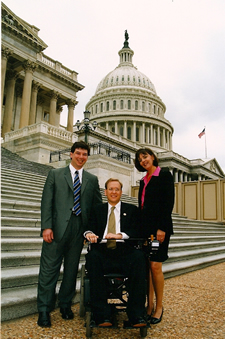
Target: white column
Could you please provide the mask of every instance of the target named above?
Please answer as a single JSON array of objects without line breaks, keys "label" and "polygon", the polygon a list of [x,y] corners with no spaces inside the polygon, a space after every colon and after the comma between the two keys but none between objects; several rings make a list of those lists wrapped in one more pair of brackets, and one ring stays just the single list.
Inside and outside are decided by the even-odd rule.
[{"label": "white column", "polygon": [[22,100],[20,118],[20,123],[19,128],[22,128],[29,125],[29,114],[31,98],[32,79],[33,73],[36,67],[36,65],[28,60],[23,65],[23,67],[25,71],[25,75],[23,89]]},{"label": "white column", "polygon": [[1,92],[2,90],[1,100],[2,106],[3,104],[4,93],[5,79],[7,66],[7,62],[9,57],[13,52],[8,49],[9,48],[2,47],[2,53],[1,70]]},{"label": "white column", "polygon": [[163,128],[163,142],[162,147],[164,147],[164,149],[166,145],[166,141],[165,138],[166,140],[165,135],[165,128]]},{"label": "white column", "polygon": [[115,123],[115,133],[118,134],[118,125],[116,120]]},{"label": "white column", "polygon": [[54,127],[56,124],[56,111],[58,95],[58,92],[52,91],[50,103],[49,120],[49,124],[53,125]]},{"label": "white column", "polygon": [[141,143],[144,144],[145,144],[145,124],[143,121],[142,126],[142,130]]},{"label": "white column", "polygon": [[36,120],[36,116],[37,100],[37,94],[40,87],[40,84],[36,82],[33,82],[31,97],[31,102],[29,118],[29,125],[35,124]]},{"label": "white column", "polygon": [[150,131],[149,126],[147,126],[147,129],[146,134],[147,138],[146,143],[149,144],[150,143],[149,134],[149,129]]},{"label": "white column", "polygon": [[127,138],[127,122],[125,119],[124,124],[124,134],[123,132],[124,136],[123,134],[124,138]]},{"label": "white column", "polygon": [[16,78],[17,80],[18,74],[14,71],[9,71],[6,76],[8,79],[6,83],[6,95],[5,110],[3,119],[2,134],[3,138],[5,134],[6,133],[11,131],[12,124],[13,110],[14,97],[15,89]]},{"label": "white column", "polygon": [[157,129],[157,137],[158,141],[156,142],[158,142],[158,146],[160,146],[160,126],[158,126]]},{"label": "white column", "polygon": [[151,129],[151,139],[150,144],[153,145],[154,143],[154,129],[152,123],[150,127]]},{"label": "white column", "polygon": [[70,100],[67,102],[68,110],[68,114],[67,125],[67,129],[69,132],[73,132],[74,112],[75,105],[78,103],[74,100]]}]

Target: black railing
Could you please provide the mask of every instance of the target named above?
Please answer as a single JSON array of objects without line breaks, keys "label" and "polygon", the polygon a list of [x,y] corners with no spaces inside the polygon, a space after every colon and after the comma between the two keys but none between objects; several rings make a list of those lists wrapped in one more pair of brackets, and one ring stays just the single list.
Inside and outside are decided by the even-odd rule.
[{"label": "black railing", "polygon": [[[89,144],[90,148],[90,155],[99,154],[101,154],[115,159],[129,164],[131,163],[131,157],[130,153],[126,152],[123,150],[106,143],[100,141],[98,142]],[[70,148],[66,148],[68,149],[59,150],[50,152],[50,163],[58,161],[67,160],[69,159],[70,155]]]}]

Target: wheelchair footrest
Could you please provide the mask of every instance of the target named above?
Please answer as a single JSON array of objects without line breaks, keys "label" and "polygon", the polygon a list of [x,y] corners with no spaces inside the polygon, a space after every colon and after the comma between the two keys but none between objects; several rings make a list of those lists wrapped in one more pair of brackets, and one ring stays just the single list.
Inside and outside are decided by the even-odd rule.
[{"label": "wheelchair footrest", "polygon": [[126,329],[135,329],[146,328],[150,328],[150,325],[148,324],[145,326],[137,327],[133,327],[130,322],[129,319],[128,321],[124,321],[123,328]]},{"label": "wheelchair footrest", "polygon": [[111,328],[115,328],[113,329],[118,328],[118,325],[114,324],[111,325],[113,326],[98,326],[94,320],[91,320],[90,324],[90,328],[102,328],[100,329],[108,328],[106,329]]}]

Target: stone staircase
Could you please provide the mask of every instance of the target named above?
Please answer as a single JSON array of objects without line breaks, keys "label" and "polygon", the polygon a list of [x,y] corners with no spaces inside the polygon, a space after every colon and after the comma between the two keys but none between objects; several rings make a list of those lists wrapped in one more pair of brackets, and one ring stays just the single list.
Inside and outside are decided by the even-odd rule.
[{"label": "stone staircase", "polygon": [[[38,272],[42,240],[40,236],[40,206],[42,191],[46,178],[46,176],[51,167],[27,161],[8,151],[2,155],[1,186],[1,266],[1,308],[2,312],[1,317],[2,321],[13,319],[37,312],[36,303]],[[163,266],[165,278],[168,278],[225,261],[225,227],[221,224],[189,220],[174,213],[173,218],[175,235],[171,238],[169,253],[169,259]],[[123,195],[122,200],[130,203],[137,204],[137,199]],[[85,258],[86,248],[84,248],[81,256],[80,267],[84,262]],[[77,289],[79,291],[80,280],[78,276]],[[105,202],[106,200],[102,189],[103,199]],[[78,300],[79,296],[77,295],[74,301]],[[7,161],[3,158],[6,153]],[[9,160],[10,156],[12,159],[11,163]]]}]

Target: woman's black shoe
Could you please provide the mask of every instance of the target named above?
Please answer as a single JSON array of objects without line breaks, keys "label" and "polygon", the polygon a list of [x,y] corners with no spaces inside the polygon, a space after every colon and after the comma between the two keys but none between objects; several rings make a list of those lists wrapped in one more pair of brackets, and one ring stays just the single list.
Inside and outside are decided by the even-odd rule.
[{"label": "woman's black shoe", "polygon": [[160,318],[151,317],[150,323],[153,324],[157,324],[161,322],[163,314],[163,308],[162,311]]}]

